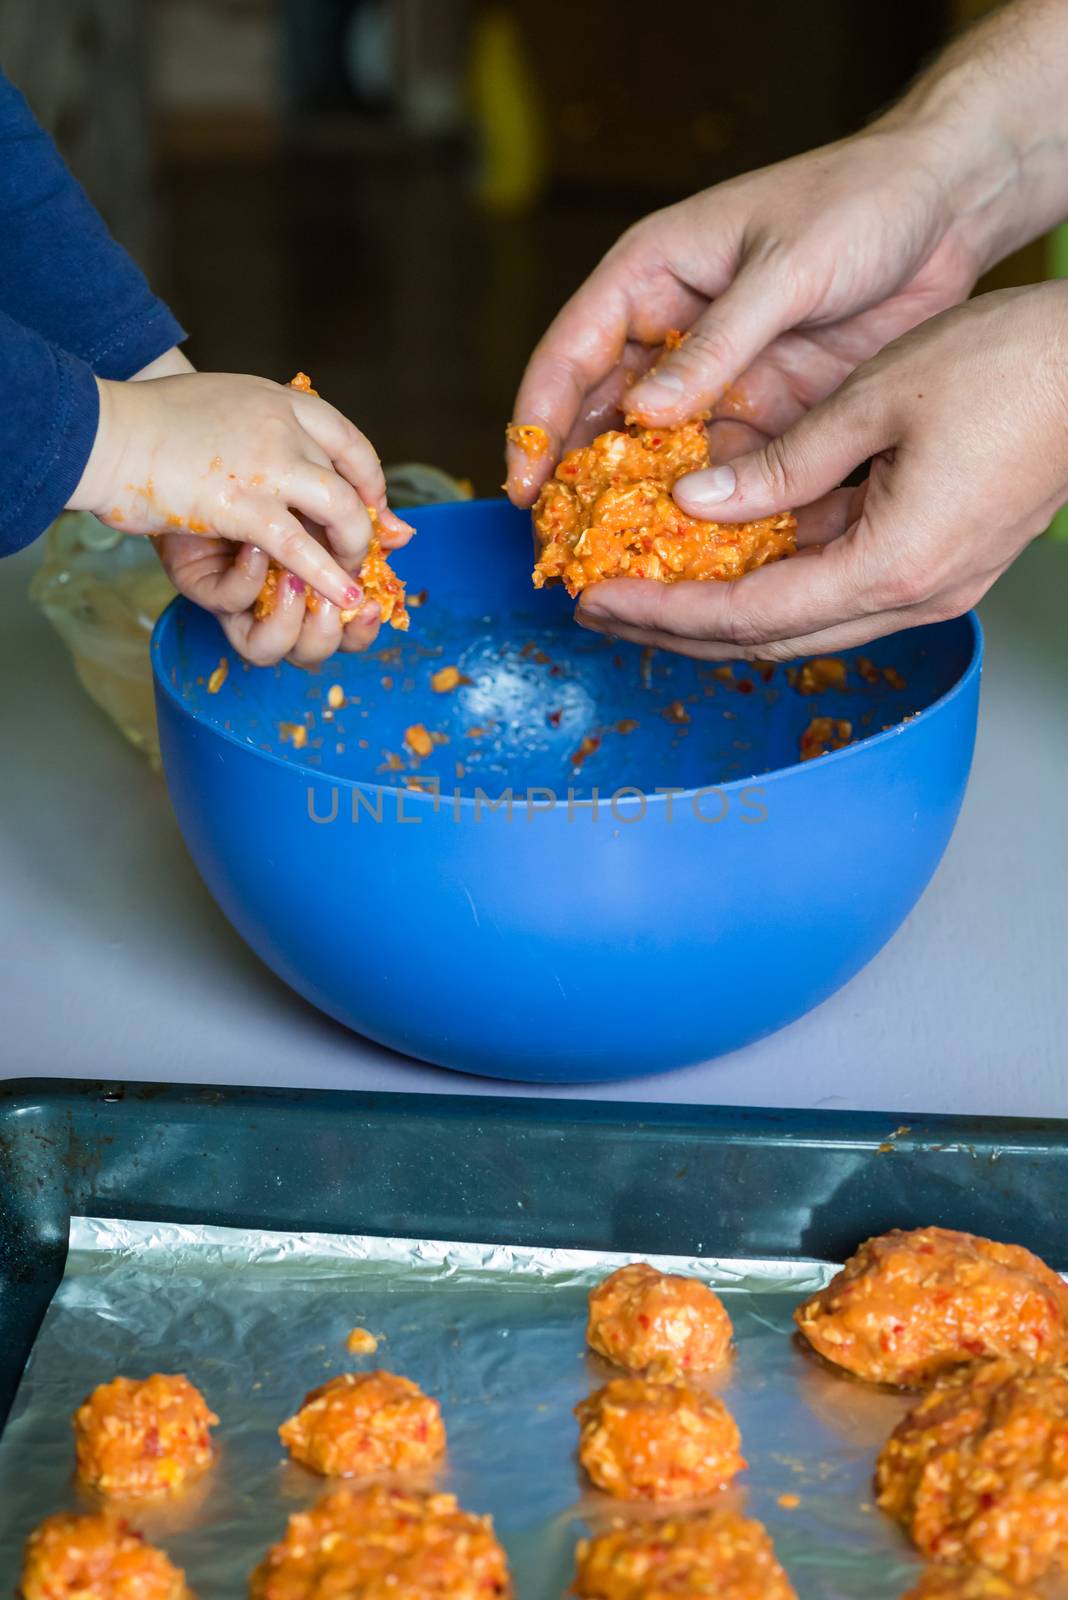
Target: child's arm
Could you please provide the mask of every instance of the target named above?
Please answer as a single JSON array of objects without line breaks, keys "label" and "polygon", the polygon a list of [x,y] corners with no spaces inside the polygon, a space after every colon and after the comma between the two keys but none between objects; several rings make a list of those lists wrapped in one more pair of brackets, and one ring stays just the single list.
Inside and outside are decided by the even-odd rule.
[{"label": "child's arm", "polygon": [[[377,511],[386,541],[399,542],[408,531],[386,508],[384,481],[372,448],[350,422],[323,401],[255,378],[195,374],[177,347],[185,333],[124,251],[117,245],[18,91],[0,73],[0,393],[6,398],[0,425],[0,556],[33,540],[64,507],[89,510],[128,532],[167,535],[187,529],[198,549],[173,563],[177,585],[226,615],[233,643],[260,658],[292,653],[315,631],[314,656],[367,643],[371,630],[353,621],[342,635],[335,608],[360,606],[361,594],[350,575],[365,555],[371,531],[366,506]],[[262,577],[268,553],[326,598],[313,629],[295,620],[297,583],[269,627],[256,625],[245,596],[253,579]]]},{"label": "child's arm", "polygon": [[103,378],[129,378],[180,343],[186,334],[167,307],[153,293],[137,265],[113,239],[80,185],[73,178],[48,134],[39,126],[21,92],[0,72],[0,307],[10,318],[41,335],[48,343],[72,354]]}]

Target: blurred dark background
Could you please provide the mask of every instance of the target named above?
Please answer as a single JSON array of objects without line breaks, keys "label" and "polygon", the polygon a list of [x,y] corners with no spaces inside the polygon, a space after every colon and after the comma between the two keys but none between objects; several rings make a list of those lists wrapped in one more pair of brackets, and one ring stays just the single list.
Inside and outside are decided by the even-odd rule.
[{"label": "blurred dark background", "polygon": [[[501,434],[525,357],[555,310],[629,221],[723,178],[852,131],[892,99],[953,30],[988,8],[981,0],[898,0],[890,7],[839,0],[756,0],[742,8],[710,0],[660,10],[648,0],[543,0],[536,6],[458,0],[26,0],[0,8],[1,55],[123,243],[139,258],[192,334],[188,349],[197,365],[287,378],[300,367],[368,432],[386,461],[429,460],[493,493],[501,474]],[[1041,266],[1025,260],[1007,267],[1008,278],[1041,276]]]}]

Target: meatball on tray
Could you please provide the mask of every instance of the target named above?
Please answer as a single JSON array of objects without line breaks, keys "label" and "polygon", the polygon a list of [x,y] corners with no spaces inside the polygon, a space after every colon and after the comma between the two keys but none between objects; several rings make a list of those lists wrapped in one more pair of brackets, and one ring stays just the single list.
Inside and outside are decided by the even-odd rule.
[{"label": "meatball on tray", "polygon": [[[466,1597],[476,1549],[482,1594],[536,1600],[646,1593],[613,1577],[671,1546],[673,1593],[720,1592],[718,1568],[684,1566],[746,1551],[746,1582],[722,1593],[835,1600],[1017,1593],[999,1577],[926,1566],[901,1515],[880,1505],[875,1463],[931,1383],[975,1355],[1001,1360],[1016,1336],[1051,1352],[1041,1390],[1059,1384],[1060,1282],[1068,1254],[1058,1219],[1068,1171],[1068,1124],[800,1112],[28,1081],[0,1086],[0,1593],[18,1592],[27,1538],[50,1517],[49,1551],[81,1517],[124,1518],[162,1573],[200,1600],[261,1596],[366,1592],[315,1565],[307,1540],[342,1518],[341,1548],[370,1561],[357,1517],[407,1507],[413,1531],[404,1560],[438,1562],[426,1595]],[[908,1288],[898,1347],[862,1350],[857,1283],[874,1305],[903,1280]],[[937,1264],[939,1317],[919,1303],[914,1256],[928,1250]],[[972,1323],[984,1295],[997,1298],[984,1349]],[[123,1469],[79,1481],[75,1466],[105,1455]],[[968,1296],[946,1306],[954,1271],[967,1277]],[[957,1541],[966,1550],[987,1548],[971,1529]],[[27,1586],[26,1595],[76,1592]]]}]

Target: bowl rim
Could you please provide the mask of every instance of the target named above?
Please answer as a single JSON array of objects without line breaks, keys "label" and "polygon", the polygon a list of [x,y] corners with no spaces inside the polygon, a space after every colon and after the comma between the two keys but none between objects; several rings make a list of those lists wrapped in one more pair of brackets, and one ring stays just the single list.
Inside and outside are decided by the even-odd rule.
[{"label": "bowl rim", "polygon": [[[476,794],[460,794],[446,788],[422,790],[395,783],[381,783],[334,774],[262,749],[194,713],[160,666],[163,637],[176,624],[175,619],[184,608],[202,609],[186,597],[178,594],[160,615],[151,633],[150,652],[153,682],[157,694],[163,693],[184,718],[259,760],[272,764],[307,782],[393,798],[402,797],[406,808],[472,809],[486,803]],[[974,609],[926,626],[943,627],[962,620],[970,627],[972,648],[965,668],[946,691],[907,719],[821,756],[818,761],[798,762],[716,784],[644,794],[644,805],[660,807],[711,793],[737,794],[800,774],[824,772],[829,765],[857,759],[867,751],[906,736],[948,708],[981,674],[985,644],[983,627]],[[567,793],[536,809],[549,813],[582,804],[585,797],[568,798]],[[640,797],[638,789],[620,791],[620,804],[626,805]],[[489,501],[464,501],[463,507],[500,503]]]}]

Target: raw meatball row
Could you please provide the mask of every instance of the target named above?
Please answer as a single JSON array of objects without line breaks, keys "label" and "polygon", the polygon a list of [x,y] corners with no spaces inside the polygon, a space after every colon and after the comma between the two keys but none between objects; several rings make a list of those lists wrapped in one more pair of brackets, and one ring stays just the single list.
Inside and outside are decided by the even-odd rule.
[{"label": "raw meatball row", "polygon": [[608,1531],[578,1546],[574,1594],[581,1600],[643,1600],[716,1596],[720,1600],[796,1600],[795,1592],[776,1557],[772,1541],[761,1524],[724,1508],[652,1523],[616,1524]]},{"label": "raw meatball row", "polygon": [[614,1379],[575,1408],[580,1425],[579,1459],[592,1481],[608,1493],[621,1498],[661,1501],[701,1498],[722,1489],[746,1464],[740,1453],[740,1434],[732,1417],[720,1400],[681,1382],[661,1383],[633,1377]]},{"label": "raw meatball row", "polygon": [[1027,1370],[1008,1360],[980,1363],[948,1379],[925,1396],[894,1431],[880,1455],[875,1476],[879,1507],[904,1524],[920,1551],[937,1562],[978,1563],[1016,1583],[1029,1583],[1055,1567],[1068,1567],[1068,1379],[1055,1370]]},{"label": "raw meatball row", "polygon": [[461,1511],[452,1495],[416,1494],[379,1484],[363,1488],[343,1487],[326,1496],[313,1510],[291,1515],[286,1533],[256,1570],[250,1583],[251,1600],[325,1600],[326,1595],[352,1600],[393,1594],[399,1597],[438,1596],[443,1600],[496,1600],[513,1594],[506,1558],[493,1533],[491,1520]]},{"label": "raw meatball row", "polygon": [[621,1266],[591,1292],[586,1337],[591,1348],[620,1367],[657,1376],[672,1376],[713,1371],[727,1359],[733,1331],[729,1316],[718,1296],[697,1278],[662,1273],[645,1262]]},{"label": "raw meatball row", "polygon": [[902,1600],[1039,1600],[1039,1596],[1032,1591],[1020,1589],[1001,1576],[980,1568],[960,1568],[934,1567],[924,1572],[919,1581]]},{"label": "raw meatball row", "polygon": [[279,1436],[295,1460],[323,1475],[345,1477],[409,1470],[429,1465],[443,1454],[447,1440],[438,1402],[425,1394],[413,1381],[384,1371],[339,1375],[307,1395],[299,1411],[279,1428]]},{"label": "raw meatball row", "polygon": [[827,1360],[868,1381],[920,1387],[947,1370],[978,1358],[1008,1356],[1034,1365],[1053,1366],[1068,1361],[1068,1288],[1046,1264],[1026,1249],[943,1228],[933,1227],[907,1232],[896,1230],[865,1242],[830,1283],[797,1310],[794,1317],[805,1339]]},{"label": "raw meatball row", "polygon": [[154,1374],[142,1380],[119,1377],[97,1387],[76,1412],[73,1421],[78,1476],[84,1484],[105,1496],[125,1499],[158,1498],[178,1491],[206,1470],[215,1456],[209,1429],[220,1420],[209,1408],[201,1392],[183,1375]]},{"label": "raw meatball row", "polygon": [[22,1600],[191,1600],[182,1572],[161,1551],[148,1544],[113,1511],[90,1514],[59,1513],[46,1519],[29,1537],[26,1545],[19,1592]]}]

